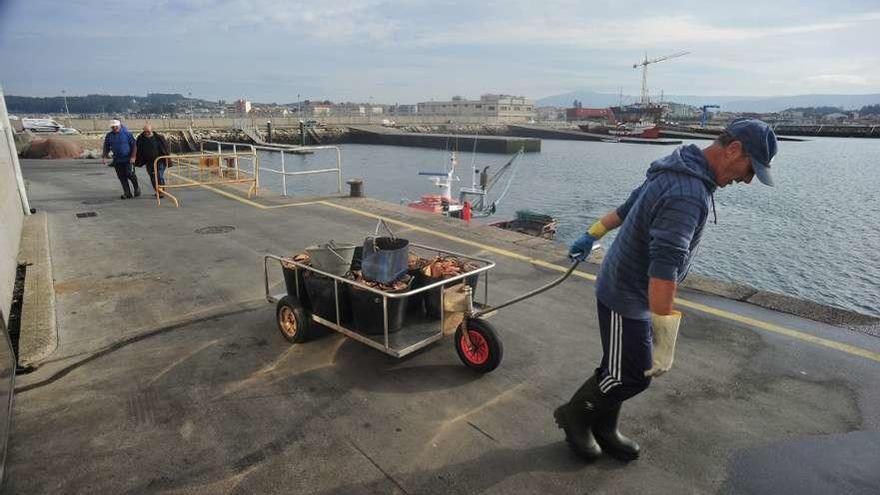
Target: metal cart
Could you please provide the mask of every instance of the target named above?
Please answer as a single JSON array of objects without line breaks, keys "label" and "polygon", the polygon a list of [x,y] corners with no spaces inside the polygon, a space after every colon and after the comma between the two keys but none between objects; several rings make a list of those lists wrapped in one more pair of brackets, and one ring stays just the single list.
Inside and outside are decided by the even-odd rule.
[{"label": "metal cart", "polygon": [[[278,328],[287,340],[293,343],[305,342],[314,334],[313,325],[319,324],[399,359],[444,338],[445,311],[440,310],[440,320],[421,314],[407,314],[406,319],[399,331],[389,332],[389,302],[424,294],[428,297],[439,297],[439,308],[444,308],[445,288],[479,277],[482,282],[482,295],[481,301],[475,301],[476,296],[470,296],[470,306],[461,325],[455,330],[454,345],[460,360],[471,369],[483,373],[491,372],[500,364],[503,354],[503,346],[494,328],[486,319],[500,309],[534,296],[557,285],[566,279],[578,265],[577,261],[560,277],[547,284],[494,307],[488,305],[489,270],[496,266],[493,261],[415,243],[409,243],[410,251],[428,258],[434,255],[459,257],[479,266],[455,276],[404,292],[385,292],[351,280],[322,271],[291,259],[269,254],[264,256],[265,292],[267,301],[276,305],[276,316]],[[354,289],[368,291],[381,299],[383,330],[381,334],[369,335],[345,324],[343,316],[344,291]],[[302,302],[305,291],[300,272],[311,272],[333,280],[333,300],[336,318],[330,319],[322,317],[305,308]],[[295,294],[271,294],[270,289],[270,259],[295,271]]]}]

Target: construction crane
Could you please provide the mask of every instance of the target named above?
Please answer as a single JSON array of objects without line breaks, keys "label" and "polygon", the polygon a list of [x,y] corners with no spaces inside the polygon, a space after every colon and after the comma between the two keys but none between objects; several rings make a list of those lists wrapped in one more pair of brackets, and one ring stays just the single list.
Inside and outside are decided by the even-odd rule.
[{"label": "construction crane", "polygon": [[704,105],[700,107],[702,111],[700,122],[700,127],[705,127],[708,121],[708,113],[709,115],[708,109],[713,108],[720,108],[720,106],[716,104],[711,104],[709,105]]},{"label": "construction crane", "polygon": [[641,104],[648,107],[649,101],[647,82],[647,65],[683,56],[688,54],[691,52],[683,51],[654,59],[649,60],[646,53],[643,61],[633,64],[634,69],[642,68]]}]

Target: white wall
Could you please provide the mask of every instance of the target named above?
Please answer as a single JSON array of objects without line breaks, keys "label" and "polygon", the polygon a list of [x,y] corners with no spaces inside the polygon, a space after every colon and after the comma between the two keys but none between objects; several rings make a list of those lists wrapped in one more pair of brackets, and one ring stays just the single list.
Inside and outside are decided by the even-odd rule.
[{"label": "white wall", "polygon": [[9,313],[12,300],[12,293],[15,280],[21,232],[23,220],[23,210],[13,161],[16,151],[14,143],[9,141],[7,129],[11,125],[5,112],[5,104],[0,107],[0,155],[0,311],[5,323],[8,323]]}]

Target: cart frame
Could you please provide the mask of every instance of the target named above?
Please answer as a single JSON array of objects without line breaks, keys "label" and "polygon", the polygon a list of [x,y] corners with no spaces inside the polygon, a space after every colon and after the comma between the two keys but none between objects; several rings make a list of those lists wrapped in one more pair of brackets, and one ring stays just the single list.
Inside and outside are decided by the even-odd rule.
[{"label": "cart frame", "polygon": [[[448,255],[475,262],[481,265],[477,268],[406,292],[390,293],[335,275],[322,271],[291,259],[271,254],[264,255],[264,269],[265,297],[268,302],[276,304],[286,295],[295,296],[287,293],[274,294],[270,293],[269,272],[269,260],[277,261],[282,268],[292,266],[295,271],[296,300],[300,301],[300,292],[306,289],[299,285],[299,270],[303,270],[334,279],[334,300],[336,321],[334,322],[314,314],[309,314],[312,321],[392,356],[399,358],[406,356],[442,339],[444,335],[443,329],[445,320],[445,290],[440,290],[440,316],[437,331],[422,339],[400,348],[391,345],[389,336],[388,313],[388,300],[405,298],[440,287],[455,285],[456,282],[463,282],[470,277],[483,275],[483,299],[479,304],[488,307],[489,270],[497,266],[493,261],[431,246],[410,242],[408,246],[442,255]],[[373,293],[382,297],[383,316],[383,342],[341,324],[340,295],[340,283],[347,284]],[[404,322],[401,332],[406,330],[408,323]]]}]

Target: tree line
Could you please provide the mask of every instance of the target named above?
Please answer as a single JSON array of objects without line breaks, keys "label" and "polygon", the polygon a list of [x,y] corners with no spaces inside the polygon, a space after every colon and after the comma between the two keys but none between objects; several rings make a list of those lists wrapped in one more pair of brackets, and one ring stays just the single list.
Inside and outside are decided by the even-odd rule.
[{"label": "tree line", "polygon": [[[116,115],[139,114],[168,114],[178,112],[182,108],[189,104],[189,100],[180,94],[151,93],[146,96],[117,96],[93,94],[84,96],[73,96],[67,97],[67,107],[71,114],[107,114]],[[44,97],[33,97],[8,95],[4,97],[9,113],[42,114],[62,114],[66,112],[64,96]]]},{"label": "tree line", "polygon": [[[805,117],[823,117],[835,113],[847,113],[848,111],[839,107],[827,106],[821,106],[817,107],[795,107],[784,110],[786,112],[802,112]],[[862,106],[857,112],[860,115],[880,115],[880,104]]]}]

